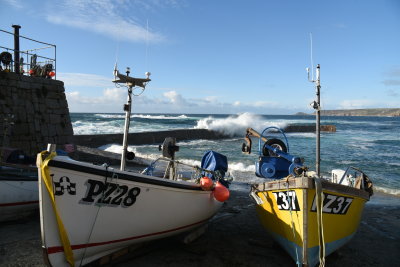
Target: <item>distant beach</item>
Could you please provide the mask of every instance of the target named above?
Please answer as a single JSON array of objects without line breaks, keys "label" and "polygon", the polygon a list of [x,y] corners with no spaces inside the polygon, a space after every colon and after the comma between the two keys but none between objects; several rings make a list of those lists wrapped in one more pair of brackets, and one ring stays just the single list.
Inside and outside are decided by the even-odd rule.
[{"label": "distant beach", "polygon": [[[211,220],[205,233],[195,241],[187,245],[182,242],[181,236],[151,242],[140,248],[115,259],[112,264],[104,265],[117,267],[130,266],[214,266],[295,266],[295,262],[276,244],[272,240],[259,223],[254,206],[246,190],[248,186],[241,183],[234,183],[231,189],[231,196],[220,212]],[[326,266],[400,266],[399,248],[400,236],[400,199],[391,195],[378,193],[367,203],[358,232],[352,240],[338,251],[326,258]],[[38,212],[35,216],[22,220],[0,224],[0,266],[45,266],[42,255],[39,217]]]}]

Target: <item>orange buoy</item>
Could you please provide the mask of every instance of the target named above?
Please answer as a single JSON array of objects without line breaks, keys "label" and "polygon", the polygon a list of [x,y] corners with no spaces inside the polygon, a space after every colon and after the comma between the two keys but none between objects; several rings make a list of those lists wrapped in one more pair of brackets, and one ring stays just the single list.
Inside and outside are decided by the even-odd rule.
[{"label": "orange buoy", "polygon": [[229,198],[230,194],[229,190],[223,185],[219,182],[217,182],[213,192],[214,196],[217,201],[224,202]]},{"label": "orange buoy", "polygon": [[210,178],[206,176],[205,176],[200,179],[200,185],[202,189],[206,191],[211,190],[211,189],[213,185],[213,180]]}]

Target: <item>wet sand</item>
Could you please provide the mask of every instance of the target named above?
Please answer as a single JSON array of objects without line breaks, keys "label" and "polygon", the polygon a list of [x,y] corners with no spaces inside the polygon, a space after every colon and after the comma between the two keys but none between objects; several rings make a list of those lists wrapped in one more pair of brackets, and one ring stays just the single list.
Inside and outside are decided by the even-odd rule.
[{"label": "wet sand", "polygon": [[[142,247],[128,254],[122,256],[106,266],[192,266],[295,266],[295,262],[276,244],[271,240],[258,221],[253,204],[246,191],[238,190],[239,186],[235,185],[231,190],[231,197],[218,214],[208,225],[206,232],[195,241],[187,245],[182,242],[182,236],[169,238],[149,243]],[[352,240],[338,251],[327,257],[326,266],[400,266],[400,199],[389,195],[376,194],[366,206],[358,232]],[[0,266],[45,266],[42,256],[39,218],[37,214],[29,218],[12,222],[0,223]]]}]

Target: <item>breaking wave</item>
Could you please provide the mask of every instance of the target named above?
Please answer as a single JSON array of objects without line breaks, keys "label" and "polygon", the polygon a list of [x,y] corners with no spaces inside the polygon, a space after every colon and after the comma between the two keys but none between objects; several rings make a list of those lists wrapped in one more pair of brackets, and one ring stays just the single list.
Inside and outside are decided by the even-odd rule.
[{"label": "breaking wave", "polygon": [[124,119],[125,117],[125,115],[123,114],[95,114],[96,117],[104,118],[109,119],[115,118],[118,119]]},{"label": "breaking wave", "polygon": [[386,194],[393,195],[399,197],[400,197],[400,191],[399,189],[383,187],[374,185],[374,190],[378,192],[381,192]]},{"label": "breaking wave", "polygon": [[241,136],[245,133],[246,129],[250,127],[260,132],[265,128],[271,126],[282,128],[287,127],[287,122],[283,121],[271,120],[267,120],[260,115],[249,113],[244,113],[239,115],[231,116],[224,118],[215,118],[211,116],[199,120],[194,128],[199,129],[207,129],[219,132],[226,135],[231,136]]},{"label": "breaking wave", "polygon": [[[158,120],[163,119],[170,120],[183,119],[187,119],[189,118],[185,115],[177,115],[179,116],[173,115],[159,115],[141,114],[133,114],[132,113],[131,118],[153,119],[157,119]],[[111,118],[120,119],[124,119],[126,115],[122,114],[95,114],[96,118],[97,117],[108,119],[113,119]]]},{"label": "breaking wave", "polygon": [[130,117],[134,118],[138,118],[151,119],[175,119],[173,120],[180,119],[185,119],[189,118],[185,115],[174,116],[162,115],[147,115],[139,114],[135,114]]}]

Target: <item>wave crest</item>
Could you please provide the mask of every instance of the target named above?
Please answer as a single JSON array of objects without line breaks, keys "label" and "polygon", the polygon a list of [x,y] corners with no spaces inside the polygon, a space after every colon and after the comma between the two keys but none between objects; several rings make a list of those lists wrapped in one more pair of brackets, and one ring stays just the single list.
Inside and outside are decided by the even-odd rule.
[{"label": "wave crest", "polygon": [[224,118],[215,118],[211,116],[199,120],[194,128],[199,129],[207,129],[219,132],[225,135],[232,136],[241,136],[246,133],[246,129],[250,127],[256,130],[261,132],[265,128],[271,126],[282,128],[286,127],[288,123],[281,121],[276,121],[266,120],[263,116],[246,112],[246,113],[241,114]]},{"label": "wave crest", "polygon": [[[179,119],[187,119],[189,118],[185,115],[174,116],[166,115],[160,115],[140,114],[132,114],[131,117],[132,118],[152,119],[164,119],[168,120]],[[108,119],[113,118],[120,119],[124,119],[126,115],[122,114],[95,114],[96,117],[104,118]]]}]

